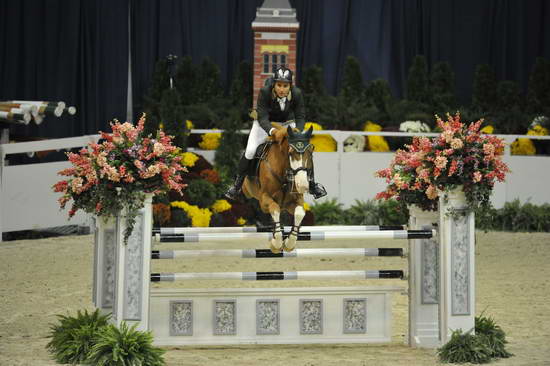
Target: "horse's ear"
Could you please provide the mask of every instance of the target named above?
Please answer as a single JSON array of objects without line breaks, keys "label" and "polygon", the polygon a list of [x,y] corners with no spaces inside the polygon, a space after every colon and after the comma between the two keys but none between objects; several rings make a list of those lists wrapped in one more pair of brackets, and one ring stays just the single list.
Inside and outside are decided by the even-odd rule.
[{"label": "horse's ear", "polygon": [[294,133],[292,128],[291,126],[287,126],[287,132],[290,139],[292,139],[294,137]]},{"label": "horse's ear", "polygon": [[311,138],[313,130],[313,126],[310,126],[308,130],[305,132],[304,136],[308,138],[309,139]]}]

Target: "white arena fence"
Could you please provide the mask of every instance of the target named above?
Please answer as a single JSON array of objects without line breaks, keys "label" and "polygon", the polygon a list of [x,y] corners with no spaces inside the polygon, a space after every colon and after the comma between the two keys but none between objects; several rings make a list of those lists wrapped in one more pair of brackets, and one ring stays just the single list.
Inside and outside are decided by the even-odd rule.
[{"label": "white arena fence", "polygon": [[[67,211],[60,211],[57,202],[59,195],[52,191],[51,186],[62,178],[56,173],[70,165],[64,161],[17,165],[8,165],[5,160],[13,154],[34,154],[41,151],[55,150],[60,151],[84,146],[99,139],[99,135],[93,135],[31,142],[7,143],[8,137],[5,131],[0,139],[0,233],[22,230],[39,229],[68,225],[89,225],[89,219],[80,211],[68,222]],[[384,180],[374,177],[374,172],[387,167],[393,156],[393,152],[343,152],[343,141],[350,135],[370,135],[392,137],[402,137],[433,134],[385,132],[337,131],[314,131],[314,134],[330,134],[337,142],[337,152],[315,152],[316,178],[327,187],[328,195],[315,202],[321,202],[334,198],[348,207],[358,200],[363,201],[374,198],[375,194],[385,188]],[[550,203],[550,192],[545,185],[550,179],[550,169],[543,168],[550,166],[550,156],[512,156],[508,147],[505,153],[504,160],[512,170],[505,183],[497,183],[491,200],[496,208],[501,207],[507,202],[517,198],[522,202],[529,201],[534,204]],[[499,135],[509,144],[518,138],[550,140],[549,136]],[[203,155],[208,161],[213,162],[215,151],[189,150]],[[191,133],[198,134],[217,132],[222,130],[192,130]],[[314,202],[311,196],[306,195],[306,200],[310,204]]]}]

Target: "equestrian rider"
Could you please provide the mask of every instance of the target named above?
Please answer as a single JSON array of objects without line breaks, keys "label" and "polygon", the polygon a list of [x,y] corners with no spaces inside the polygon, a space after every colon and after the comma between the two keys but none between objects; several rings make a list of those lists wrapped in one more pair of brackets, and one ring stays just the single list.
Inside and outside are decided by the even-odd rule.
[{"label": "equestrian rider", "polygon": [[[255,120],[250,131],[245,152],[241,158],[238,165],[238,169],[234,183],[224,195],[230,199],[236,199],[239,195],[251,161],[254,157],[257,148],[261,143],[265,142],[266,138],[277,130],[271,126],[271,122],[280,122],[284,127],[289,126],[303,130],[305,123],[305,109],[304,98],[301,90],[292,84],[293,75],[291,70],[282,66],[275,71],[271,81],[261,89],[258,96],[257,107],[258,120]],[[325,189],[321,184],[314,181],[313,167],[308,171],[309,191],[316,199],[325,196],[327,193]]]}]

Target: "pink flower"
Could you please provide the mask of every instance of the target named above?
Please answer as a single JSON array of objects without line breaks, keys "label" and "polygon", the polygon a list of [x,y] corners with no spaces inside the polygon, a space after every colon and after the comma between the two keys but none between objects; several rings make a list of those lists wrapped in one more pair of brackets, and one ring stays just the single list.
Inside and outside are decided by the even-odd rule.
[{"label": "pink flower", "polygon": [[438,197],[438,194],[436,189],[435,186],[431,185],[429,185],[429,186],[426,190],[426,195],[428,198],[432,200]]},{"label": "pink flower", "polygon": [[457,149],[461,149],[463,146],[463,141],[458,138],[454,138],[450,143],[452,148],[456,150]]},{"label": "pink flower", "polygon": [[444,169],[446,167],[448,160],[446,157],[442,156],[438,156],[437,158],[436,156],[435,163],[434,161],[436,167],[440,169]]},{"label": "pink flower", "polygon": [[478,171],[477,171],[473,173],[473,180],[475,183],[480,182],[482,178],[482,174]]}]

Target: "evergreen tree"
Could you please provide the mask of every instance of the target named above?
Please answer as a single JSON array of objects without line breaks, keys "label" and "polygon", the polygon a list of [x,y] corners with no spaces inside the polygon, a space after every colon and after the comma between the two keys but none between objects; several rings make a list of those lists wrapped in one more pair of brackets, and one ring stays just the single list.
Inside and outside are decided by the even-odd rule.
[{"label": "evergreen tree", "polygon": [[472,108],[480,112],[491,112],[495,110],[497,106],[497,83],[495,74],[488,64],[482,64],[477,66],[474,77],[472,100]]},{"label": "evergreen tree", "polygon": [[252,106],[252,82],[253,78],[251,65],[245,61],[241,61],[238,66],[230,86],[229,97],[231,104],[236,106],[240,109],[241,119],[246,120],[249,110]]},{"label": "evergreen tree", "polygon": [[439,113],[446,112],[452,112],[452,110],[455,106],[455,76],[448,62],[439,62],[434,64],[431,75],[430,86],[432,99],[433,109]]},{"label": "evergreen tree", "polygon": [[321,118],[324,99],[326,93],[323,82],[322,68],[316,65],[312,65],[304,70],[300,86],[303,92],[306,109],[306,120],[319,122]]},{"label": "evergreen tree", "polygon": [[363,83],[363,79],[360,67],[360,64],[357,58],[352,56],[348,56],[345,63],[344,68],[344,73],[342,81],[342,85],[339,93],[345,101],[350,102],[363,98],[365,88]]},{"label": "evergreen tree", "polygon": [[169,82],[168,63],[166,57],[157,61],[155,67],[150,86],[146,95],[143,96],[143,108],[136,106],[133,108],[137,111],[141,111],[145,112],[147,116],[144,128],[145,133],[150,134],[154,134],[158,129],[160,121],[160,106],[163,93],[169,86]]},{"label": "evergreen tree", "polygon": [[527,112],[534,114],[550,114],[550,60],[540,57],[539,56],[536,60],[530,75],[527,94]]},{"label": "evergreen tree", "polygon": [[387,81],[383,79],[379,78],[371,81],[367,86],[366,91],[366,98],[381,114],[387,115],[388,111],[388,105],[392,99],[392,95],[390,87]]},{"label": "evergreen tree", "polygon": [[196,92],[200,80],[198,68],[193,64],[190,56],[184,56],[178,63],[175,78],[175,85],[181,97],[181,105],[186,106],[196,104],[198,101],[198,96]]},{"label": "evergreen tree", "polygon": [[168,88],[163,93],[160,105],[160,119],[164,126],[165,133],[174,137],[173,144],[181,148],[185,151],[186,149],[187,127],[185,121],[183,106],[180,103],[181,97],[176,88]]},{"label": "evergreen tree", "polygon": [[495,113],[496,117],[495,118],[498,130],[502,133],[517,134],[525,133],[526,127],[529,123],[526,117],[522,112],[521,107],[521,98],[519,86],[516,82],[510,81],[502,81],[498,83],[497,92],[497,109]]},{"label": "evergreen tree", "polygon": [[237,131],[243,126],[243,121],[237,108],[231,108],[226,117],[220,122],[224,131],[221,138],[220,143],[215,156],[215,167],[224,177],[232,177],[237,170],[239,160],[241,156],[243,148],[243,135]]},{"label": "evergreen tree", "polygon": [[223,96],[223,90],[220,79],[220,70],[217,64],[216,64],[209,58],[205,58],[200,65],[199,79],[196,83],[195,93],[196,92],[197,103],[207,103],[216,98]]},{"label": "evergreen tree", "polygon": [[421,55],[416,55],[409,70],[407,81],[407,90],[406,92],[408,100],[425,104],[430,104],[430,95],[427,63],[425,57]]}]

